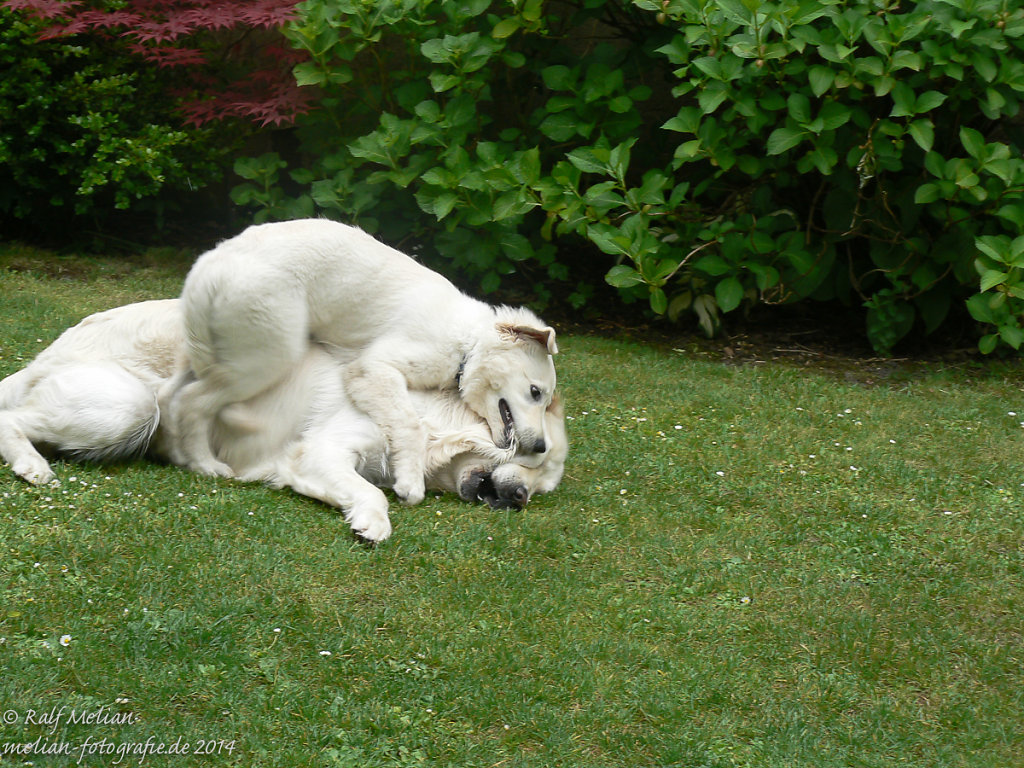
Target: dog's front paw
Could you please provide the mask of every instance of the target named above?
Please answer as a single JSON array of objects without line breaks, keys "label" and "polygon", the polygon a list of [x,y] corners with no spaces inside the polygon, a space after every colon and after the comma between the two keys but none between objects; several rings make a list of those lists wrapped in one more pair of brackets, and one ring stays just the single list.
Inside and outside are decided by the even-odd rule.
[{"label": "dog's front paw", "polygon": [[234,478],[237,474],[226,464],[216,460],[196,462],[189,462],[189,468],[194,472],[211,477]]},{"label": "dog's front paw", "polygon": [[367,541],[375,543],[385,540],[390,536],[392,529],[385,500],[382,510],[377,504],[362,504],[354,507],[347,517],[348,522],[355,533]]},{"label": "dog's front paw", "polygon": [[416,505],[422,502],[425,497],[425,485],[421,477],[418,482],[406,483],[400,483],[396,482],[393,489],[396,494],[405,505]]},{"label": "dog's front paw", "polygon": [[14,473],[33,485],[44,485],[49,483],[60,484],[48,463],[41,457],[31,457],[18,460],[12,467]]}]

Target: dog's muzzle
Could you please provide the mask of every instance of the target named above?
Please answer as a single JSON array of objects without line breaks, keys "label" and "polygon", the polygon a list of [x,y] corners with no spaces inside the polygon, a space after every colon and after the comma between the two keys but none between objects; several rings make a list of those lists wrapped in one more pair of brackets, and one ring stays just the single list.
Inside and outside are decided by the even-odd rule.
[{"label": "dog's muzzle", "polygon": [[523,485],[498,487],[494,482],[490,473],[483,471],[474,471],[467,480],[460,488],[460,496],[463,500],[487,503],[493,509],[510,509],[521,510],[529,500],[529,490]]}]

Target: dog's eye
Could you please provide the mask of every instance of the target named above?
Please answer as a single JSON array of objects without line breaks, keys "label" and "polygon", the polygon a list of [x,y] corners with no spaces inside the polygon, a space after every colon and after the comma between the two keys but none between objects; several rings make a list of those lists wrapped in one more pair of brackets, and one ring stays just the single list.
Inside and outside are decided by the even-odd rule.
[{"label": "dog's eye", "polygon": [[540,401],[542,396],[540,388],[535,385],[531,385],[530,392],[531,396],[534,401]]}]

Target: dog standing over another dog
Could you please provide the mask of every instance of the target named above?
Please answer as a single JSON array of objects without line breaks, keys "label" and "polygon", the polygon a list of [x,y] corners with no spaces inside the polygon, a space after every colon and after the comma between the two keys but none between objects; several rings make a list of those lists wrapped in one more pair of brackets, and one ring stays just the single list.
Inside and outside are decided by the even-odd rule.
[{"label": "dog standing over another dog", "polygon": [[169,384],[168,426],[176,431],[174,460],[205,474],[231,476],[231,468],[215,456],[211,441],[214,421],[225,406],[247,401],[284,379],[303,357],[311,340],[326,346],[341,363],[347,397],[379,427],[387,444],[396,494],[411,505],[423,500],[426,434],[411,401],[410,390],[458,391],[462,401],[488,425],[494,445],[522,462],[540,464],[551,443],[546,417],[557,384],[552,357],[557,351],[555,332],[525,308],[493,307],[463,294],[443,277],[360,230],[330,220],[308,219],[252,226],[200,257],[186,279],[182,295],[189,369]]},{"label": "dog standing over another dog", "polygon": [[[176,364],[184,358],[185,345],[179,300],[161,300],[128,305],[92,315],[66,331],[26,367],[0,381],[0,457],[9,462],[15,474],[36,485],[55,481],[53,470],[39,449],[50,448],[75,458],[103,461],[146,454],[163,459],[179,452],[173,431],[165,429],[158,395],[176,375]],[[340,363],[319,344],[309,344],[290,374],[249,401],[226,407],[215,419],[211,433],[214,454],[240,479],[284,486],[342,509],[353,530],[368,541],[381,541],[392,533],[386,498],[376,485],[389,486],[391,475],[383,432],[345,396]],[[426,487],[456,492],[465,500],[482,500],[499,507],[522,507],[532,494],[552,491],[561,479],[568,447],[561,407],[556,399],[545,412],[548,449],[541,460],[502,462],[505,452],[494,445],[488,425],[467,407],[455,391],[412,391],[408,394],[426,435]]]}]

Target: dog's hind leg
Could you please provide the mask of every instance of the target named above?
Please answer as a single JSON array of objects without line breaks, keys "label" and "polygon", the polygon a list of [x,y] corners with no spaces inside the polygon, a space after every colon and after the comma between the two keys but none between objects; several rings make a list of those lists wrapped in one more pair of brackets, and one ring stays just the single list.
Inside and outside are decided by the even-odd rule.
[{"label": "dog's hind leg", "polygon": [[185,305],[189,364],[197,379],[186,382],[170,400],[174,440],[172,460],[203,474],[230,477],[234,474],[230,467],[215,456],[212,441],[214,421],[221,410],[228,405],[247,401],[276,384],[294,370],[305,353],[308,345],[308,326],[304,299],[295,292],[282,291],[256,306],[238,306],[238,302],[218,304],[215,296],[209,304]]},{"label": "dog's hind leg", "polygon": [[28,435],[22,422],[27,416],[29,420],[34,420],[40,414],[14,411],[0,411],[0,457],[9,464],[16,475],[34,485],[42,485],[55,480],[55,476],[48,462],[36,449]]},{"label": "dog's hind leg", "polygon": [[47,461],[36,449],[26,432],[24,421],[28,415],[30,421],[36,414],[27,414],[20,406],[30,388],[31,375],[27,369],[23,369],[0,381],[0,457],[11,466],[13,472],[32,484],[44,484],[56,479]]}]

